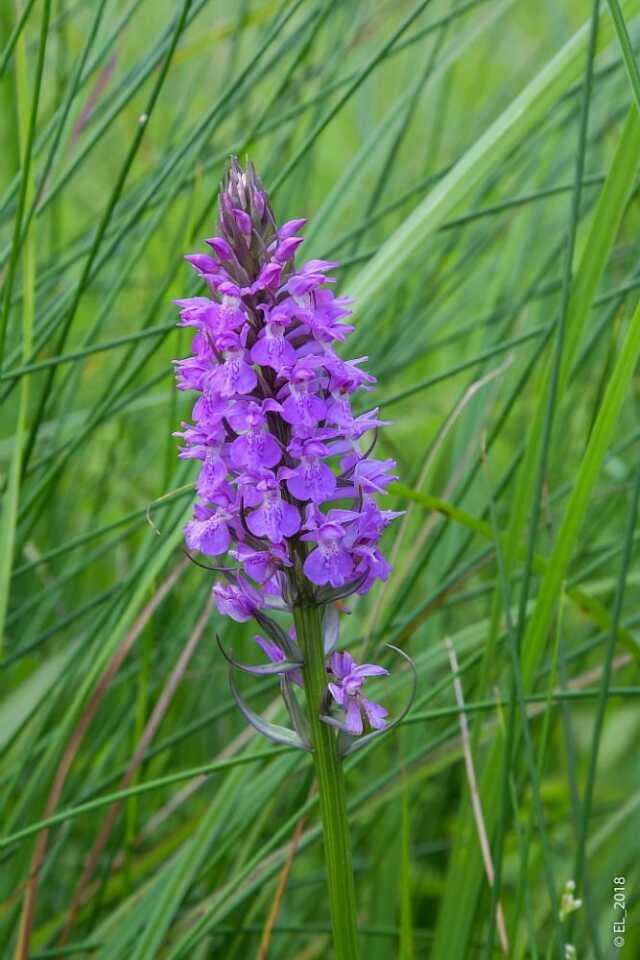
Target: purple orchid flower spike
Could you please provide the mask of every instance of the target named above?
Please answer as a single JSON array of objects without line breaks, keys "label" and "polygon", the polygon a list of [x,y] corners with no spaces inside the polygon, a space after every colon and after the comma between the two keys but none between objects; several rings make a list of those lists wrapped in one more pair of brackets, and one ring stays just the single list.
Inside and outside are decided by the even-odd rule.
[{"label": "purple orchid flower spike", "polygon": [[[364,681],[386,675],[386,669],[373,664],[355,665],[349,653],[334,653],[339,641],[339,615],[334,600],[368,592],[377,580],[386,580],[391,570],[378,545],[386,527],[399,514],[379,509],[376,499],[395,477],[395,462],[371,458],[378,430],[384,425],[376,408],[354,415],[351,401],[374,386],[376,379],[363,368],[367,358],[344,359],[337,351],[354,328],[346,322],[351,300],[333,293],[335,261],[316,260],[296,265],[305,219],[292,219],[278,226],[267,194],[251,162],[242,167],[234,157],[227,166],[219,197],[218,231],[206,241],[208,250],[187,256],[205,288],[198,295],[177,299],[181,326],[193,328],[191,355],[175,362],[179,390],[195,393],[191,423],[182,423],[180,458],[199,463],[193,516],[184,529],[188,549],[214,558],[225,580],[212,587],[218,613],[237,622],[257,621],[261,633],[255,638],[270,662],[255,666],[239,663],[225,653],[233,669],[265,676],[279,676],[287,709],[299,739],[306,740],[293,687],[304,686],[302,664],[305,640],[268,614],[273,610],[297,615],[302,607],[321,607],[319,653],[328,696],[345,720],[330,720],[353,738],[386,729],[387,709],[364,696]],[[242,708],[251,723],[256,715]],[[255,724],[265,733],[265,721]]]},{"label": "purple orchid flower spike", "polygon": [[[350,404],[358,391],[371,389],[375,379],[361,368],[366,358],[344,359],[335,351],[353,329],[342,321],[349,315],[349,298],[335,296],[330,287],[335,261],[312,260],[296,269],[295,258],[303,239],[298,233],[307,221],[295,218],[278,228],[268,197],[251,163],[243,169],[234,157],[228,165],[219,200],[219,231],[207,241],[209,252],[187,257],[211,294],[179,299],[180,325],[195,328],[191,355],[176,362],[179,389],[196,392],[192,425],[183,423],[180,457],[201,462],[196,488],[199,496],[185,534],[189,548],[216,557],[229,552],[240,562],[237,581],[213,592],[220,612],[242,622],[263,605],[252,592],[256,582],[259,593],[279,593],[285,603],[302,594],[323,603],[355,591],[366,593],[377,579],[386,579],[390,570],[377,545],[392,513],[379,511],[375,499],[394,477],[394,461],[373,461],[366,435],[382,426],[375,410],[354,417]],[[352,500],[353,510],[337,509]],[[305,582],[297,574],[303,567]]]}]

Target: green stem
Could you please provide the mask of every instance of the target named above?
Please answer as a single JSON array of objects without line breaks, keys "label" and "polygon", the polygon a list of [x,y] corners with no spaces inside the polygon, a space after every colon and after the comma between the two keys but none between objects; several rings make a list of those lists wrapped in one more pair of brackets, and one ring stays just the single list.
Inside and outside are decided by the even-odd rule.
[{"label": "green stem", "polygon": [[321,701],[327,685],[321,621],[321,607],[309,605],[294,607],[294,618],[298,640],[304,659],[303,673],[314,759],[318,784],[329,899],[336,960],[356,960],[360,957],[356,920],[356,905],[351,848],[346,806],[345,781],[334,730],[320,720]]}]

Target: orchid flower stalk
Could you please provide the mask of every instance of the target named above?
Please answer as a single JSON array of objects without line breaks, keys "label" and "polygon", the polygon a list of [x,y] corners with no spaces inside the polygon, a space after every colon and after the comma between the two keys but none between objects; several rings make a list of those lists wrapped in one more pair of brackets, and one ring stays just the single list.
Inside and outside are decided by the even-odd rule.
[{"label": "orchid flower stalk", "polygon": [[[378,429],[383,425],[376,408],[355,415],[351,398],[372,388],[375,378],[361,368],[367,357],[344,360],[336,349],[354,328],[347,324],[350,299],[332,294],[334,261],[312,260],[297,268],[295,260],[305,219],[291,220],[278,227],[268,197],[250,161],[244,168],[232,157],[219,194],[219,234],[206,241],[211,252],[188,255],[208,294],[178,300],[180,324],[195,328],[191,355],[176,362],[179,389],[197,393],[191,422],[182,424],[180,457],[200,461],[193,517],[184,530],[187,548],[221,560],[213,567],[221,576],[212,591],[219,613],[240,622],[254,620],[260,629],[254,638],[268,661],[255,665],[240,663],[223,648],[231,666],[231,692],[246,719],[271,740],[312,752],[317,774],[335,952],[339,960],[358,958],[355,896],[342,758],[399,723],[406,710],[390,724],[387,709],[364,695],[365,682],[389,672],[377,664],[357,665],[349,652],[339,650],[339,599],[368,592],[377,580],[386,580],[391,568],[378,548],[383,531],[398,514],[378,507],[375,499],[394,478],[394,462],[371,457]],[[234,670],[278,676],[291,727],[266,722],[244,701],[232,675]],[[296,687],[304,692],[305,710],[297,697]]]}]

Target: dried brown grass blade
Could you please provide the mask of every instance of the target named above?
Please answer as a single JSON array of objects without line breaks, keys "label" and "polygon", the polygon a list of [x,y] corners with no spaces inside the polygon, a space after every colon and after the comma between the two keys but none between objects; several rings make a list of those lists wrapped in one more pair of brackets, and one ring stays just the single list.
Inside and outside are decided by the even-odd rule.
[{"label": "dried brown grass blade", "polygon": [[287,857],[281,871],[275,896],[264,929],[256,960],[267,960],[270,943],[273,929],[281,904],[292,865],[304,827],[305,818],[301,817],[297,824],[292,837]]},{"label": "dried brown grass blade", "polygon": [[[164,581],[139,616],[113,656],[85,707],[58,766],[43,815],[43,819],[52,816],[58,805],[68,774],[85,735],[111,683],[134,644],[156,610],[189,564],[187,560],[181,560]],[[37,900],[39,874],[45,859],[50,828],[44,828],[38,835],[32,857],[20,922],[19,934],[14,956],[15,960],[29,960],[31,934]]]},{"label": "dried brown grass blade", "polygon": [[[187,643],[184,647],[157,701],[125,773],[120,782],[118,789],[126,789],[129,785],[159,727],[179,684],[200,641],[211,615],[212,603],[209,599]],[[115,802],[109,807],[98,835],[86,859],[81,876],[76,887],[67,919],[60,938],[61,945],[65,942],[72,927],[79,909],[87,898],[90,882],[123,804],[123,800]]]},{"label": "dried brown grass blade", "polygon": [[[465,764],[474,818],[479,839],[486,874],[490,886],[494,887],[495,875],[490,846],[485,825],[480,796],[477,783],[466,714],[464,710],[465,705],[462,685],[459,676],[459,666],[456,654],[451,640],[447,638],[446,642],[453,678],[454,690],[457,704],[460,709],[459,720]],[[509,952],[509,943],[502,905],[499,900],[496,906],[496,919],[501,948],[506,956]]]}]

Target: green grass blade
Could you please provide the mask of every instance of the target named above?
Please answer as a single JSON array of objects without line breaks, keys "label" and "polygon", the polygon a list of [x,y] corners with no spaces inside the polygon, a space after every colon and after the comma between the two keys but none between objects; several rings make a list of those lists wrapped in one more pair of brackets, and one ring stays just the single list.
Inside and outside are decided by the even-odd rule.
[{"label": "green grass blade", "polygon": [[[365,312],[384,288],[398,276],[399,269],[428,239],[454,210],[506,156],[545,116],[551,107],[579,76],[589,36],[589,26],[587,22],[465,154],[413,212],[351,283],[351,294],[355,300],[355,317]],[[599,50],[609,42],[613,34],[613,25],[610,19],[605,19],[600,25],[598,40]],[[638,0],[628,0],[623,6],[627,16],[634,16],[640,8]]]},{"label": "green grass blade", "polygon": [[[45,0],[42,15],[39,45],[32,100],[28,101],[28,71],[26,55],[26,42],[23,34],[18,40],[17,60],[18,122],[20,136],[22,171],[20,198],[13,238],[15,246],[5,283],[0,335],[0,367],[2,363],[5,333],[9,314],[12,284],[18,261],[18,243],[22,213],[35,189],[31,167],[31,158],[42,82],[51,5],[51,0]],[[29,412],[29,386],[26,380],[21,383],[14,447],[7,486],[1,501],[0,528],[0,542],[2,546],[0,553],[0,655],[3,648],[5,620],[9,599],[9,589],[14,555],[16,527]],[[31,354],[35,309],[35,239],[31,232],[27,237],[23,263],[22,349],[24,359]]]}]

